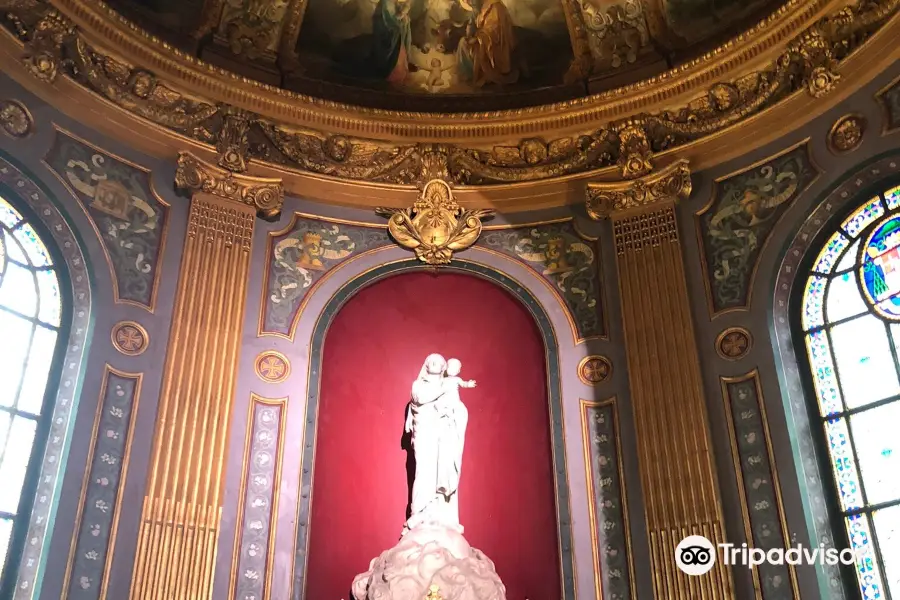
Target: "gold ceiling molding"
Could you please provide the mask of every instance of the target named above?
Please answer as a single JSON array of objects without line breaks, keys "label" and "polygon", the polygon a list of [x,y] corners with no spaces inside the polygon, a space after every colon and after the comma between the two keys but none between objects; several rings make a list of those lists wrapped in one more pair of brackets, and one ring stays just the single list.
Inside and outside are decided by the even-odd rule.
[{"label": "gold ceiling molding", "polygon": [[[784,49],[787,41],[795,38],[826,14],[837,12],[846,4],[846,0],[790,0],[755,26],[703,56],[641,82],[595,95],[548,105],[512,110],[477,113],[436,114],[363,108],[299,94],[257,82],[203,62],[141,29],[100,0],[53,0],[52,4],[75,25],[86,39],[100,42],[125,63],[147,69],[184,92],[257,112],[265,118],[300,126],[321,127],[351,135],[371,135],[380,139],[407,137],[432,141],[484,139],[508,135],[510,125],[522,125],[523,118],[531,122],[525,124],[532,132],[580,128],[587,122],[603,121],[644,110],[659,109],[718,81],[734,79],[748,63],[774,57]],[[0,0],[0,9],[16,12],[24,6],[31,12],[50,5],[44,0]],[[880,6],[894,3],[876,0],[873,4]],[[477,127],[472,127],[472,118],[480,119]]]},{"label": "gold ceiling molding", "polygon": [[175,182],[177,188],[205,193],[250,206],[255,208],[261,217],[269,219],[277,217],[281,211],[284,199],[284,193],[281,180],[236,174],[205,162],[186,152],[181,152],[178,158]]},{"label": "gold ceiling molding", "polygon": [[[756,129],[749,118],[792,101],[800,105],[799,96],[822,97],[839,84],[843,63],[878,29],[892,20],[900,0],[876,0],[845,8],[836,0],[791,1],[750,31],[701,58],[658,77],[616,91],[556,105],[475,115],[430,115],[361,109],[306,97],[246,80],[198,61],[147,35],[95,0],[54,0],[60,11],[36,0],[0,0],[0,9],[12,15],[19,37],[25,40],[24,58],[32,73],[55,85],[66,78],[152,124],[170,147],[193,145],[217,153],[220,167],[242,173],[252,159],[267,173],[296,177],[305,173],[328,178],[305,187],[313,197],[333,179],[393,185],[421,184],[436,177],[456,184],[499,187],[501,196],[522,198],[507,185],[534,181],[559,182],[556,192],[573,202],[571,177],[595,175],[605,169],[611,177],[637,177],[651,169],[653,157],[672,152],[684,153],[704,142],[713,149],[728,147],[722,137],[741,123]],[[344,204],[408,206],[402,198],[385,202],[390,190],[380,190],[368,200],[352,189],[342,194],[361,198]],[[843,76],[860,83],[859,68],[865,65],[867,77],[873,76],[878,66],[859,59]],[[745,145],[712,155],[711,162],[750,149]],[[878,62],[887,61],[884,51],[900,54],[896,47],[882,44]],[[798,121],[783,118],[780,133],[787,132]],[[492,196],[475,201],[498,205]],[[451,142],[460,139],[474,140],[470,146]],[[686,98],[695,96],[672,108],[673,99]],[[694,90],[704,84],[707,91],[697,97]],[[542,199],[531,204],[559,202]],[[344,135],[349,130],[366,136]]]}]

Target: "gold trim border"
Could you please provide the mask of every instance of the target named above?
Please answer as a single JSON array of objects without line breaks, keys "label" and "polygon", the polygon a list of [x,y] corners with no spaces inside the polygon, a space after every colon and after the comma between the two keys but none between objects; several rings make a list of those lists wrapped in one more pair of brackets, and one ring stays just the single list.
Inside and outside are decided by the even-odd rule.
[{"label": "gold trim border", "polygon": [[241,470],[241,481],[239,489],[239,499],[233,547],[231,577],[230,575],[228,598],[234,598],[236,589],[240,557],[240,546],[244,531],[244,517],[248,479],[248,469],[255,425],[255,409],[257,405],[278,406],[280,410],[278,430],[278,438],[275,445],[277,454],[275,464],[272,502],[270,508],[270,521],[267,545],[266,571],[263,586],[263,600],[270,600],[272,584],[275,549],[274,545],[278,521],[277,514],[280,498],[287,414],[288,397],[276,398],[267,398],[251,392],[248,408],[247,424],[245,428],[245,439]]},{"label": "gold trim border", "polygon": [[711,210],[720,195],[720,184],[734,177],[741,175],[788,154],[804,146],[806,147],[807,160],[814,171],[813,177],[802,190],[798,191],[796,195],[782,215],[773,225],[773,231],[781,220],[804,194],[817,183],[824,171],[814,157],[812,150],[811,138],[806,136],[803,140],[751,164],[716,178],[712,183],[711,187],[710,198],[704,206],[694,214],[694,222],[699,250],[702,273],[710,321],[725,314],[750,310],[755,282],[760,260],[765,253],[772,237],[771,231],[759,249],[758,254],[747,283],[747,294],[744,304],[723,309],[716,311],[709,276],[709,269],[706,253],[706,248],[701,221],[702,217]]},{"label": "gold trim border", "polygon": [[[743,478],[743,473],[737,441],[737,436],[732,415],[731,397],[728,391],[728,385],[753,380],[756,391],[758,408],[770,467],[779,520],[782,528],[783,541],[787,549],[791,545],[790,532],[786,520],[783,501],[771,438],[763,393],[758,369],[756,368],[745,374],[733,377],[719,377],[729,435],[730,446],[741,505],[742,517],[747,544],[752,546],[753,542],[752,526]],[[794,598],[800,598],[796,573],[793,565],[787,565],[789,571]],[[757,600],[763,600],[758,570],[754,568],[752,572],[754,588]]]},{"label": "gold trim border", "polygon": [[630,583],[629,588],[631,592],[630,597],[633,600],[637,598],[632,546],[624,468],[621,444],[621,432],[619,422],[617,396],[613,396],[600,401],[592,401],[580,399],[580,414],[582,429],[582,438],[588,498],[592,551],[594,559],[593,567],[595,586],[596,600],[600,600],[604,598],[602,591],[602,579],[600,569],[600,557],[599,538],[596,520],[596,508],[593,487],[593,467],[586,415],[586,408],[601,408],[607,406],[612,406],[613,424],[617,461],[621,508],[623,518],[625,543]]},{"label": "gold trim border", "polygon": [[[150,344],[150,336],[146,329],[140,324],[135,321],[129,320],[124,320],[116,323],[112,328],[110,334],[112,345],[117,351],[124,355],[133,357],[143,354],[148,348]],[[142,347],[135,351],[128,351],[121,347],[116,340],[116,336],[119,331],[128,326],[134,327],[140,332],[144,339],[144,343]]]},{"label": "gold trim border", "polygon": [[121,463],[121,473],[111,520],[110,532],[102,578],[99,589],[99,598],[105,599],[113,560],[123,496],[127,481],[127,475],[133,440],[132,438],[138,412],[143,373],[132,373],[116,369],[105,363],[97,409],[95,413],[85,471],[82,481],[81,489],[66,566],[62,589],[61,600],[66,600],[74,566],[75,553],[81,528],[87,491],[90,483],[91,472],[99,429],[104,407],[104,401],[108,386],[110,373],[126,379],[135,379],[135,386],[129,423],[129,440],[125,447]]},{"label": "gold trim border", "polygon": [[[154,314],[159,289],[170,218],[172,213],[170,204],[163,199],[156,189],[153,179],[153,171],[148,168],[129,160],[86,140],[53,122],[52,126],[55,131],[53,141],[40,161],[49,173],[53,174],[74,200],[90,223],[97,238],[110,272],[114,300],[114,304],[132,305]],[[88,208],[68,182],[47,162],[47,156],[56,145],[59,133],[66,136],[99,154],[103,154],[129,167],[133,168],[146,174],[148,181],[148,187],[155,200],[161,204],[166,211],[163,226],[161,230],[151,296],[149,305],[133,300],[120,299],[119,294],[118,277],[104,238]]]}]

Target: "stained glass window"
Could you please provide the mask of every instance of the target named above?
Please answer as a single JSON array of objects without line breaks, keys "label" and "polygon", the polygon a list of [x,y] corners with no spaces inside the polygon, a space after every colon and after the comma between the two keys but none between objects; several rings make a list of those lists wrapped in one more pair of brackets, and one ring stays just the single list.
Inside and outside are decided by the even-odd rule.
[{"label": "stained glass window", "polygon": [[872,600],[900,598],[900,436],[896,435],[900,420],[900,231],[900,185],[862,203],[831,235],[814,261],[803,290],[801,322],[820,415],[848,540],[857,553],[856,575],[863,599]]},{"label": "stained glass window", "polygon": [[33,498],[28,494],[38,466],[41,432],[46,430],[46,398],[53,384],[49,379],[60,336],[62,310],[59,279],[51,255],[32,224],[13,206],[0,196],[0,575],[0,589],[7,589],[18,567],[13,557],[23,540]]}]

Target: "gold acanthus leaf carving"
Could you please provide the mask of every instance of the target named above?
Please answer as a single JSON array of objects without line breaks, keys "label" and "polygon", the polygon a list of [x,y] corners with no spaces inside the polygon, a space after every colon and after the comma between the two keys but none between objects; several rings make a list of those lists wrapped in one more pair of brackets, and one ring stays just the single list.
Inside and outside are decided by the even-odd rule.
[{"label": "gold acanthus leaf carving", "polygon": [[282,209],[284,198],[283,186],[280,179],[262,178],[236,174],[205,162],[186,152],[181,152],[178,157],[175,183],[177,188],[206,193],[254,207],[262,218],[270,219],[278,216]]},{"label": "gold acanthus leaf carving", "polygon": [[485,209],[465,210],[454,200],[451,188],[444,180],[435,179],[428,182],[424,187],[419,198],[412,207],[405,209],[377,208],[375,213],[388,218],[388,231],[398,244],[414,251],[419,260],[431,265],[444,265],[450,262],[453,252],[468,248],[477,240],[482,230],[482,220],[494,215],[494,211]]},{"label": "gold acanthus leaf carving", "polygon": [[[236,122],[229,106],[183,93],[141,67],[129,65],[90,44],[70,21],[47,4],[26,0],[0,0],[19,36],[25,39],[25,61],[36,76],[50,82],[61,72],[123,108],[153,122],[212,146],[240,149],[237,155],[220,152],[220,160],[239,173],[241,165],[252,158],[337,178],[421,186],[435,176],[453,183],[472,185],[503,184],[551,179],[617,165],[624,176],[637,177],[646,172],[654,154],[670,150],[726,129],[761,112],[800,89],[818,98],[839,85],[839,64],[898,11],[900,0],[864,0],[823,18],[792,40],[775,60],[758,70],[710,86],[706,92],[680,107],[657,113],[641,113],[600,125],[566,137],[546,140],[530,136],[510,145],[467,147],[450,144],[398,144],[304,129],[262,117]],[[245,145],[243,135],[257,129],[261,143]],[[573,3],[572,8],[582,30],[585,24]]]},{"label": "gold acanthus leaf carving", "polygon": [[685,199],[690,195],[692,187],[689,167],[687,161],[681,160],[646,176],[631,181],[590,183],[587,186],[586,208],[589,216],[597,221],[608,218],[614,213],[621,213],[649,207],[660,202],[675,202]]}]

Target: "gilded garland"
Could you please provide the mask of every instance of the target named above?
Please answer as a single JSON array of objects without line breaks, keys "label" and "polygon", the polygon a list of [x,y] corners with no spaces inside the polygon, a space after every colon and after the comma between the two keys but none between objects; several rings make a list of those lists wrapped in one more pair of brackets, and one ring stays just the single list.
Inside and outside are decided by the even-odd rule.
[{"label": "gilded garland", "polygon": [[241,173],[250,159],[341,179],[398,184],[422,184],[438,172],[443,180],[457,184],[482,185],[545,180],[617,165],[623,178],[639,178],[652,168],[652,156],[734,126],[802,89],[816,98],[825,95],[839,83],[838,67],[842,61],[897,12],[900,0],[862,0],[823,18],[795,37],[771,63],[757,70],[710,85],[705,93],[681,107],[656,113],[641,113],[584,129],[581,133],[548,140],[532,136],[510,144],[485,148],[447,143],[400,143],[361,138],[296,127],[202,97],[188,95],[140,65],[129,64],[93,45],[66,16],[40,0],[0,0],[0,9],[6,16],[6,23],[24,43],[24,61],[36,76],[50,83],[63,74],[124,109],[165,128],[216,148],[220,167]]}]

